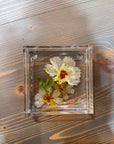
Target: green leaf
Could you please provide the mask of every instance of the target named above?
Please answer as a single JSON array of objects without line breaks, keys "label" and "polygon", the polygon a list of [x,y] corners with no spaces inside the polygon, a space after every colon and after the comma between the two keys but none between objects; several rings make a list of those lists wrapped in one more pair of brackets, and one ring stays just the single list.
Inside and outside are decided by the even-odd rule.
[{"label": "green leaf", "polygon": [[39,90],[44,90],[45,88],[45,83],[42,77],[38,76],[37,75],[37,79],[41,82],[39,82]]},{"label": "green leaf", "polygon": [[46,87],[51,87],[53,85],[53,81],[54,82],[52,77],[48,79],[47,80],[45,84]]},{"label": "green leaf", "polygon": [[37,78],[40,82],[39,83],[39,90],[45,90],[47,86],[48,87],[51,87],[52,86],[54,82],[52,77],[50,77],[50,78],[45,81],[47,82],[44,82],[43,78],[39,76],[37,76]]},{"label": "green leaf", "polygon": [[43,90],[44,89],[44,85],[43,81],[40,81],[39,86],[39,90]]},{"label": "green leaf", "polygon": [[38,76],[37,75],[37,79],[41,81],[44,81],[42,77]]}]

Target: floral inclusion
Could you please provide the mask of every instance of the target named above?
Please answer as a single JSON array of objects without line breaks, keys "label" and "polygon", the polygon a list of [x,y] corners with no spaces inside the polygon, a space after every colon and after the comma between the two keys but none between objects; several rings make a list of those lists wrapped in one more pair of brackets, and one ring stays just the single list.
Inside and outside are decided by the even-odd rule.
[{"label": "floral inclusion", "polygon": [[61,104],[69,98],[69,94],[74,94],[74,86],[76,86],[80,83],[81,71],[76,65],[76,64],[75,60],[72,57],[66,56],[62,59],[59,57],[54,57],[50,58],[50,64],[46,64],[44,68],[45,72],[50,76],[46,81],[42,78],[40,77],[38,78],[40,82],[39,85],[39,92],[36,94],[35,99],[35,105],[37,108],[43,106],[41,105],[46,104],[52,107],[54,107],[57,105]]}]

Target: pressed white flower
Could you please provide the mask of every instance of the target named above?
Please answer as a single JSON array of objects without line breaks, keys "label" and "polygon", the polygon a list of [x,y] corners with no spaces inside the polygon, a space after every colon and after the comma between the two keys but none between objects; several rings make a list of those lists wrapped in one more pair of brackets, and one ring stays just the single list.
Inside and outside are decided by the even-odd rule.
[{"label": "pressed white flower", "polygon": [[37,108],[42,106],[43,102],[42,101],[42,96],[44,95],[43,92],[40,91],[40,92],[35,95],[35,103],[34,103]]},{"label": "pressed white flower", "polygon": [[47,87],[46,90],[47,93],[51,93],[52,91],[52,87]]},{"label": "pressed white flower", "polygon": [[53,92],[52,93],[52,88],[49,88],[49,86],[46,90],[45,92],[45,90],[43,91],[39,90],[39,93],[36,94],[35,99],[35,105],[38,109],[40,107],[45,103],[51,106],[52,107],[56,106],[56,104],[61,104],[59,103],[63,101],[62,100],[60,97],[58,100],[58,97],[60,94],[61,93],[56,90]]},{"label": "pressed white flower", "polygon": [[54,58],[50,58],[50,61],[56,71],[60,69],[59,68],[61,65],[62,61],[60,57],[52,57]]},{"label": "pressed white flower", "polygon": [[63,102],[63,98],[61,98],[59,97],[61,93],[59,92],[61,91],[56,90],[53,92],[53,96],[54,98],[56,103],[58,104],[62,104]]},{"label": "pressed white flower", "polygon": [[54,98],[57,98],[60,94],[61,93],[57,90],[56,89],[53,93]]},{"label": "pressed white flower", "polygon": [[63,63],[67,66],[69,66],[67,67],[71,66],[75,67],[76,63],[71,57],[67,57],[67,56],[63,59]]},{"label": "pressed white flower", "polygon": [[56,69],[54,69],[53,65],[49,64],[47,64],[45,68],[45,70],[49,75],[53,77],[54,76],[56,76]]},{"label": "pressed white flower", "polygon": [[63,99],[61,98],[55,98],[55,102],[58,104],[62,104],[63,103]]},{"label": "pressed white flower", "polygon": [[74,94],[75,91],[74,90],[72,86],[68,85],[67,89],[67,93],[70,94]]},{"label": "pressed white flower", "polygon": [[[63,100],[67,100],[68,98],[67,92],[69,94],[71,94],[71,92],[69,89],[69,93],[67,89],[70,87],[68,84],[61,85],[57,84],[56,83],[54,87],[55,89],[53,93],[53,96],[56,98],[62,98]],[[72,90],[73,90],[73,89],[72,88]]]},{"label": "pressed white flower", "polygon": [[66,93],[63,98],[64,100],[68,100],[68,95]]},{"label": "pressed white flower", "polygon": [[77,66],[76,68],[76,63],[71,57],[67,56],[66,55],[62,61],[62,59],[58,57],[54,57],[50,59],[51,64],[47,64],[45,67],[45,71],[52,77],[53,77],[55,81],[56,81],[60,84],[62,84],[64,82],[68,82],[68,84],[72,86],[77,85],[79,84],[80,80],[81,72],[79,68]]}]

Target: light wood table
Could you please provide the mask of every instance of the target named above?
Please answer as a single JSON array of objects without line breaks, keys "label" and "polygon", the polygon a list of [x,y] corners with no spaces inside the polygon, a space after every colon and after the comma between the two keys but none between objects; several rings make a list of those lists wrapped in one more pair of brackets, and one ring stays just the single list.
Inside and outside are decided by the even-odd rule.
[{"label": "light wood table", "polygon": [[[64,144],[113,144],[114,142],[113,136],[114,132],[114,123],[113,125],[114,117],[113,109],[114,103],[113,92],[114,84],[114,48],[114,0],[1,0],[0,3],[0,144]],[[63,45],[87,45],[85,44],[93,45],[94,51],[94,89],[95,111],[95,119],[87,120],[71,120],[69,121],[64,119],[64,116],[41,116],[38,120],[33,117],[26,118],[23,111],[24,109],[24,104],[23,87],[24,81],[23,48],[24,45]],[[57,121],[58,117],[65,120]]]}]

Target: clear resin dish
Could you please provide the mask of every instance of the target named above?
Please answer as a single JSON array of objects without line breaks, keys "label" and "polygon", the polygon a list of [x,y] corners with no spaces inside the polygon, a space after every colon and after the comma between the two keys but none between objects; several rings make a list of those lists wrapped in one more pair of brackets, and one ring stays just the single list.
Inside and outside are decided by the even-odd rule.
[{"label": "clear resin dish", "polygon": [[25,73],[24,78],[25,76],[25,113],[28,115],[48,114],[49,115],[56,114],[60,115],[61,114],[92,114],[94,113],[93,104],[93,70],[92,47],[88,46],[25,46],[24,49]]}]

